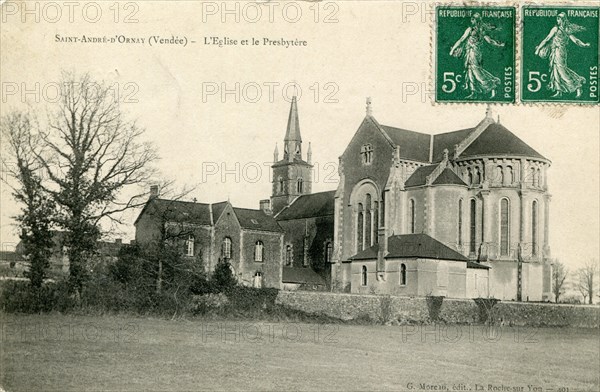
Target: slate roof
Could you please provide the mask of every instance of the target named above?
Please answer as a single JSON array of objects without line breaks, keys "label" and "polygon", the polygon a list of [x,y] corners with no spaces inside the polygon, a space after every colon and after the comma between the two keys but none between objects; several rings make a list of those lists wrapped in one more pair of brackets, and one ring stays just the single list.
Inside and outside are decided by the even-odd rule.
[{"label": "slate roof", "polygon": [[439,176],[433,181],[433,185],[462,185],[466,186],[467,185],[454,171],[449,168],[445,168]]},{"label": "slate roof", "polygon": [[407,179],[405,183],[405,187],[410,187],[421,186],[426,184],[426,177],[430,175],[435,169],[438,165],[426,165],[428,166],[423,166],[416,169],[411,176]]},{"label": "slate roof", "polygon": [[546,160],[547,159],[532,148],[502,125],[497,123],[493,123],[488,126],[477,139],[475,139],[459,157],[466,157],[482,155],[494,155],[521,156],[537,158]]},{"label": "slate roof", "polygon": [[287,141],[302,141],[300,132],[299,119],[298,113],[296,96],[294,96],[291,103],[286,132],[284,140]]},{"label": "slate roof", "polygon": [[168,221],[173,221],[191,223],[201,225],[211,225],[209,204],[203,203],[182,201],[180,200],[171,200],[156,198],[146,203],[146,204],[136,220],[136,224],[143,214],[147,213],[157,217],[165,217]]},{"label": "slate roof", "polygon": [[227,200],[222,202],[212,204],[213,220],[215,222],[218,220],[221,215],[227,204]]},{"label": "slate roof", "polygon": [[282,267],[282,283],[302,283],[307,284],[326,285],[325,279],[310,268],[302,268]]},{"label": "slate roof", "polygon": [[[421,258],[447,260],[468,261],[466,257],[426,234],[408,234],[404,235],[396,235],[388,238],[388,255],[384,258],[388,259],[393,258]],[[349,259],[353,260],[367,260],[376,259],[379,248],[379,243],[373,246],[360,252]]]},{"label": "slate roof", "polygon": [[272,216],[270,216],[261,210],[257,210],[233,207],[233,209],[242,228],[247,229],[267,231],[278,232],[283,232],[283,230]]},{"label": "slate roof", "polygon": [[476,262],[468,261],[467,264],[467,268],[478,269],[490,269],[490,267]]},{"label": "slate roof", "polygon": [[[454,146],[459,144],[474,131],[475,127],[432,135],[384,125],[379,125],[385,134],[391,139],[393,143],[400,146],[400,157],[404,159],[435,163],[442,161],[444,149],[447,149],[451,157],[454,151]],[[492,123],[463,152],[460,157],[468,157],[481,155],[500,156],[522,156],[547,160],[544,157],[499,123]],[[431,159],[429,154],[432,146]]]},{"label": "slate roof", "polygon": [[443,153],[444,149],[447,149],[451,157],[454,151],[454,146],[458,144],[466,138],[476,128],[470,128],[466,129],[433,135],[433,151],[432,162],[438,162],[442,161],[443,157]]},{"label": "slate roof", "polygon": [[406,159],[427,162],[429,161],[429,148],[431,135],[413,131],[382,125],[381,126],[384,131],[395,144],[400,146],[400,157]]},{"label": "slate roof", "polygon": [[307,218],[332,215],[334,214],[334,203],[335,191],[327,191],[312,194],[302,195],[295,199],[291,205],[283,209],[276,217],[277,220],[287,220]]},{"label": "slate roof", "polygon": [[[301,164],[306,166],[310,166],[312,165],[302,159],[297,157],[294,157],[293,159],[293,163],[297,164]],[[273,164],[272,167],[282,166],[291,163],[287,160],[289,159],[281,159]]]},{"label": "slate roof", "polygon": [[[182,222],[208,226],[211,226],[210,211],[211,205],[206,203],[191,202],[176,200],[157,199],[149,200],[135,222],[145,213],[154,215],[159,217],[163,216],[169,221]],[[248,229],[277,232],[282,232],[282,229],[273,217],[268,215],[261,210],[257,210],[233,207],[234,212],[242,228]],[[213,220],[216,222],[229,202],[212,203]]]}]

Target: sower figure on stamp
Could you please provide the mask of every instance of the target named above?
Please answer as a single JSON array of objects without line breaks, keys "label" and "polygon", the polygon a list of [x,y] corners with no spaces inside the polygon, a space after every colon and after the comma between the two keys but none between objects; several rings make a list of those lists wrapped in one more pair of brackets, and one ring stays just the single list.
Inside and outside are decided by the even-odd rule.
[{"label": "sower figure on stamp", "polygon": [[586,79],[578,74],[567,66],[567,47],[570,40],[577,45],[581,47],[589,47],[590,43],[584,43],[572,34],[585,30],[584,27],[571,23],[567,18],[565,13],[561,12],[557,17],[557,24],[553,27],[549,33],[535,49],[535,54],[543,58],[549,58],[550,78],[548,88],[556,93],[552,97],[559,97],[564,93],[571,93],[576,92],[576,97],[580,97],[582,85],[586,83]]},{"label": "sower figure on stamp", "polygon": [[470,90],[470,94],[466,98],[472,98],[477,94],[486,94],[491,93],[491,99],[495,96],[497,87],[501,82],[499,78],[493,75],[483,67],[482,60],[482,46],[484,41],[491,45],[498,47],[504,47],[505,44],[492,39],[488,34],[488,32],[495,29],[495,26],[483,22],[479,13],[475,13],[471,19],[471,26],[469,26],[461,37],[453,46],[450,51],[451,56],[464,58],[465,76],[465,83],[464,88]]}]

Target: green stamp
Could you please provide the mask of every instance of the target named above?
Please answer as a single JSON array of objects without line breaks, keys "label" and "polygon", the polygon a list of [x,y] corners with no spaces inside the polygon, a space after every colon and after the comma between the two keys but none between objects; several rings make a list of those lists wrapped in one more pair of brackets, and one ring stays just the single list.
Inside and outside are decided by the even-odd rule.
[{"label": "green stamp", "polygon": [[515,102],[515,47],[516,9],[512,7],[452,7],[438,6],[436,10],[435,83],[436,102],[489,102],[510,103]]},{"label": "green stamp", "polygon": [[521,79],[521,100],[525,102],[599,103],[599,83],[598,79],[599,63],[599,18],[600,8],[596,7],[556,6],[557,7],[526,6],[522,7],[522,56]]}]

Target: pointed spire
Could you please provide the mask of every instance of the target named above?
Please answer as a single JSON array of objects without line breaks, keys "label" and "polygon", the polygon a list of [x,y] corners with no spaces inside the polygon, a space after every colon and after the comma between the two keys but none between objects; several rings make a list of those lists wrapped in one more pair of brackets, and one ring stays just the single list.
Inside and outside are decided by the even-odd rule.
[{"label": "pointed spire", "polygon": [[372,102],[371,97],[367,97],[366,100],[366,115],[368,116],[372,116]]},{"label": "pointed spire", "polygon": [[293,96],[290,109],[286,133],[284,141],[295,141],[300,142],[302,141],[300,133],[299,121],[296,96]]},{"label": "pointed spire", "polygon": [[312,162],[312,151],[311,142],[309,142],[309,144],[307,154],[307,161],[310,165]]},{"label": "pointed spire", "polygon": [[274,162],[278,162],[279,160],[279,154],[277,142],[275,147],[274,154]]}]

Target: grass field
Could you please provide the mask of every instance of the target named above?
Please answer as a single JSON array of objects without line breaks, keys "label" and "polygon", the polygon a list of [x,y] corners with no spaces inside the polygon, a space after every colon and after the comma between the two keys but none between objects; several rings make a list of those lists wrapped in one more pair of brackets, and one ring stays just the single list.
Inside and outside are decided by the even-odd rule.
[{"label": "grass field", "polygon": [[2,322],[0,357],[1,384],[5,391],[182,390],[344,390],[357,390],[431,390],[435,387],[450,390],[574,392],[572,391],[599,391],[600,345],[598,330],[501,327],[493,330],[478,326],[375,326],[200,320],[168,320],[125,317],[100,317],[49,315],[30,316],[0,315]]}]

